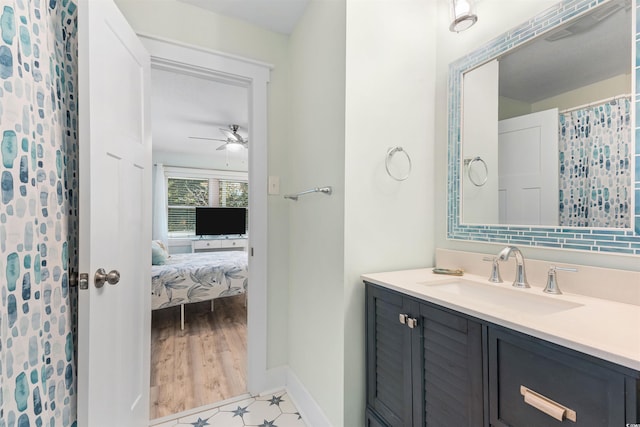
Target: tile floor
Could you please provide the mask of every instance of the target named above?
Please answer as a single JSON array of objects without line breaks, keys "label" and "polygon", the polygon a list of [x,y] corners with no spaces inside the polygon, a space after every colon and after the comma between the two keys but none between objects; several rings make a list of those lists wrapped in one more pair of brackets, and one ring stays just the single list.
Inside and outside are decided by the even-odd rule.
[{"label": "tile floor", "polygon": [[247,426],[266,427],[307,427],[285,391],[249,398],[245,398],[231,403],[226,403],[222,406],[186,416],[152,425],[152,427],[243,427]]}]

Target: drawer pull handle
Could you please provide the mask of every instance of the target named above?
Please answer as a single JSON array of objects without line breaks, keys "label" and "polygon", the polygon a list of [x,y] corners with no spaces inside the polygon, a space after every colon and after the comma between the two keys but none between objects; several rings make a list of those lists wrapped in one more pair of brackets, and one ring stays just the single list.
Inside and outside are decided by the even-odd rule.
[{"label": "drawer pull handle", "polygon": [[552,417],[560,421],[562,421],[566,419],[575,422],[577,416],[576,412],[526,387],[521,385],[520,390],[521,395],[524,396],[524,402]]}]

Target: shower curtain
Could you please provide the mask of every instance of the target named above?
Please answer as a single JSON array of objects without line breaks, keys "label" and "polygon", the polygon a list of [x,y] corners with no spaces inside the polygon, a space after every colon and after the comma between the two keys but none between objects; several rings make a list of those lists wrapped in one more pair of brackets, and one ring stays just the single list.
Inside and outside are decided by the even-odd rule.
[{"label": "shower curtain", "polygon": [[630,112],[631,102],[627,96],[605,102],[561,113],[559,119],[559,171],[560,225],[572,227],[609,227],[626,228],[630,227],[631,179],[631,117]]}]

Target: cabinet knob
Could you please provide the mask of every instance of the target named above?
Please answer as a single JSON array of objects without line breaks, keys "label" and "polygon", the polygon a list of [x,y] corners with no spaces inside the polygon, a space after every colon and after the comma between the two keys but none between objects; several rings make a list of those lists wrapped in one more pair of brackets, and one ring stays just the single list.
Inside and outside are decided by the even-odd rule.
[{"label": "cabinet knob", "polygon": [[399,314],[399,322],[402,324],[406,324],[409,317],[407,314],[401,314],[403,313]]},{"label": "cabinet knob", "polygon": [[404,314],[402,313],[400,314],[399,315],[399,319],[400,323],[406,325],[410,328],[414,328],[417,326],[418,322],[416,318],[410,318],[408,314]]}]

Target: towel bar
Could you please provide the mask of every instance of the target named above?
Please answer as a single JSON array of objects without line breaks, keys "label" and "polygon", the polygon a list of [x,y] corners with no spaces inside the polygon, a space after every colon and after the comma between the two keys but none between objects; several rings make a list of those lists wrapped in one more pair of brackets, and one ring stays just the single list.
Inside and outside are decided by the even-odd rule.
[{"label": "towel bar", "polygon": [[285,200],[286,199],[290,199],[296,201],[298,200],[299,196],[312,193],[320,192],[329,195],[333,194],[332,193],[332,187],[328,186],[324,187],[317,187],[307,190],[303,191],[293,194],[284,195]]}]

